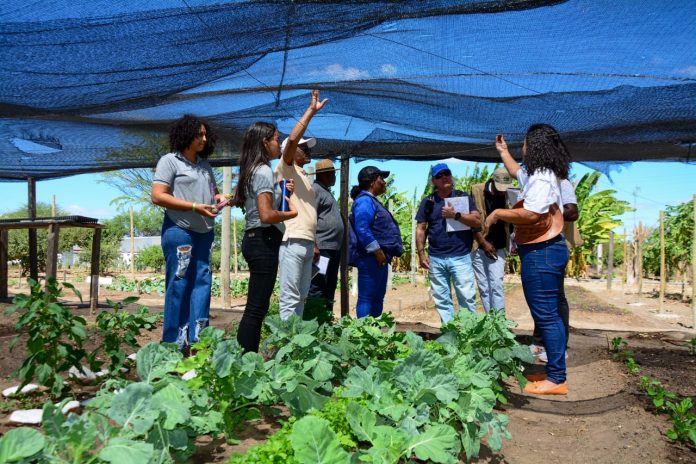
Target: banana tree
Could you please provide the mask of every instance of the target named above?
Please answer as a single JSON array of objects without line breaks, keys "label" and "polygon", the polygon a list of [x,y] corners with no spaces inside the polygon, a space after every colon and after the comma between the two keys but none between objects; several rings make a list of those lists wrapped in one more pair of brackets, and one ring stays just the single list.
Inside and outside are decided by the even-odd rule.
[{"label": "banana tree", "polygon": [[568,274],[578,278],[585,270],[586,264],[595,260],[592,251],[598,244],[608,242],[611,231],[624,223],[618,217],[626,212],[633,211],[628,202],[617,199],[615,195],[616,191],[611,189],[604,190],[592,193],[598,183],[601,173],[595,172],[584,174],[576,186],[576,194],[580,213],[577,223],[578,228],[584,242],[582,246],[574,248],[571,252]]}]

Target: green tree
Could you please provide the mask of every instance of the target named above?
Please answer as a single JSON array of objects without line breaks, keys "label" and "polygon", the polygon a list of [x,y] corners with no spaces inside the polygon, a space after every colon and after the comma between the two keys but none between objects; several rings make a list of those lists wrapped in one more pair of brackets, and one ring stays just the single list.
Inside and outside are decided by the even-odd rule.
[{"label": "green tree", "polygon": [[[685,299],[685,275],[693,257],[691,256],[692,250],[694,221],[693,214],[693,200],[674,206],[667,207],[664,216],[665,242],[665,260],[667,277],[671,277],[678,273],[682,278],[682,299]],[[643,270],[649,274],[657,275],[660,271],[660,233],[659,228],[655,228],[648,237],[644,245],[643,260]]]},{"label": "green tree", "polygon": [[387,190],[382,198],[383,204],[388,207],[399,227],[404,248],[404,252],[399,259],[398,264],[399,270],[410,270],[411,242],[412,230],[411,221],[413,208],[419,207],[408,201],[404,192],[397,192],[394,183],[394,176],[390,175],[386,180]]},{"label": "green tree", "polygon": [[148,268],[153,269],[157,272],[160,272],[165,263],[163,252],[161,246],[157,245],[152,245],[142,249],[136,254],[135,265],[138,269],[143,269]]},{"label": "green tree", "polygon": [[633,211],[628,202],[617,199],[615,195],[616,191],[611,189],[593,192],[602,173],[596,172],[584,174],[575,187],[579,211],[579,217],[577,221],[577,227],[584,242],[582,246],[574,248],[571,252],[569,274],[578,277],[583,273],[587,262],[594,262],[595,258],[593,251],[598,244],[605,243],[609,240],[610,232],[624,223],[618,217],[626,212]]},{"label": "green tree", "polygon": [[[144,207],[139,210],[135,211],[133,217],[134,221],[134,236],[138,237],[145,236],[160,236],[164,213],[160,208],[154,208]],[[110,234],[120,237],[130,236],[130,216],[129,212],[123,212],[103,222],[110,228]]]}]

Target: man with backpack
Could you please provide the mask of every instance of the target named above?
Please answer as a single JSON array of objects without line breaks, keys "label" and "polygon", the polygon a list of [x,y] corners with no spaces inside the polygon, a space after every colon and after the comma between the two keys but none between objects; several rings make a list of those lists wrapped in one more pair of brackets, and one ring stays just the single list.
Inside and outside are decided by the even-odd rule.
[{"label": "man with backpack", "polygon": [[[444,163],[438,163],[431,167],[431,180],[434,192],[422,200],[416,218],[417,223],[416,242],[420,266],[428,270],[433,298],[443,324],[449,322],[454,316],[454,309],[451,294],[450,284],[453,284],[460,308],[465,308],[472,312],[476,311],[476,292],[472,262],[470,254],[473,242],[473,233],[471,228],[479,228],[481,224],[480,215],[473,200],[467,193],[454,189],[451,169]],[[424,253],[426,237],[428,241],[428,254]]]}]

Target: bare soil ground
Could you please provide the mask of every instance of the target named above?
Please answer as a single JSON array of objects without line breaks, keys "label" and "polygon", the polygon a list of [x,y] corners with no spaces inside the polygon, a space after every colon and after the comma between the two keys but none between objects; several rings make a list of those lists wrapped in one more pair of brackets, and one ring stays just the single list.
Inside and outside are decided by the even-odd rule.
[{"label": "bare soil ground", "polygon": [[[566,279],[566,291],[571,307],[571,334],[568,365],[569,396],[565,397],[534,397],[521,393],[517,384],[509,383],[510,402],[500,408],[509,418],[509,427],[514,439],[505,443],[501,453],[493,454],[484,447],[477,462],[522,464],[543,462],[576,463],[696,463],[696,450],[670,442],[663,434],[670,427],[666,418],[651,411],[648,398],[638,391],[639,376],[629,375],[622,364],[613,360],[608,349],[609,340],[620,335],[627,343],[641,369],[640,375],[652,376],[662,381],[666,388],[682,396],[696,397],[696,357],[689,355],[686,345],[696,333],[691,326],[691,308],[677,298],[669,298],[660,313],[657,298],[644,294],[639,298],[628,287],[615,283],[612,290],[607,290],[606,282]],[[440,322],[426,288],[422,283],[415,286],[405,283],[387,291],[384,309],[394,314],[401,328],[422,333],[438,334]],[[190,462],[224,462],[234,452],[243,452],[277,429],[278,425],[270,420],[258,420],[239,433],[240,443],[232,448],[220,441],[200,440],[199,453]],[[518,280],[513,276],[506,282],[507,316],[519,324],[515,330],[521,342],[527,342],[532,328],[532,320]],[[11,354],[7,346],[13,337],[16,317],[0,318],[0,348],[5,354],[0,360],[0,388],[14,384],[7,377],[20,365],[25,353],[20,343]],[[242,298],[233,300],[231,309],[221,309],[221,301],[213,299],[210,324],[224,328],[239,322],[245,302]],[[4,401],[0,413],[0,433],[12,426],[7,421],[10,408],[28,406],[19,402]],[[145,294],[139,302],[161,312],[163,298]],[[120,299],[130,295],[101,289],[100,299]],[[159,340],[159,330],[143,336],[142,343]],[[75,311],[93,321],[88,309],[75,307]],[[10,293],[27,292],[25,288],[10,288]],[[351,297],[351,312],[354,316],[355,299]],[[87,284],[78,284],[86,296]],[[530,369],[544,369],[539,365]],[[82,392],[89,395],[89,387]],[[1,311],[8,305],[0,304]]]}]

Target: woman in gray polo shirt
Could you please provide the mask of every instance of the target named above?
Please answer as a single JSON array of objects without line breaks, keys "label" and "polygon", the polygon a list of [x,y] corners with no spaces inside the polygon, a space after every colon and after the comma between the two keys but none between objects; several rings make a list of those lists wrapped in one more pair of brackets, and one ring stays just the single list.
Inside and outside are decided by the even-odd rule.
[{"label": "woman in gray polo shirt", "polygon": [[170,130],[170,148],[172,152],[165,155],[158,161],[152,185],[152,203],[165,208],[161,242],[166,264],[166,281],[163,337],[162,342],[176,342],[182,352],[188,353],[190,344],[197,342],[200,330],[208,325],[211,292],[212,274],[210,268],[210,258],[214,235],[214,221],[217,214],[216,203],[225,199],[217,190],[211,166],[206,159],[214,151],[215,137],[208,124],[196,117],[187,115],[174,122]]}]

